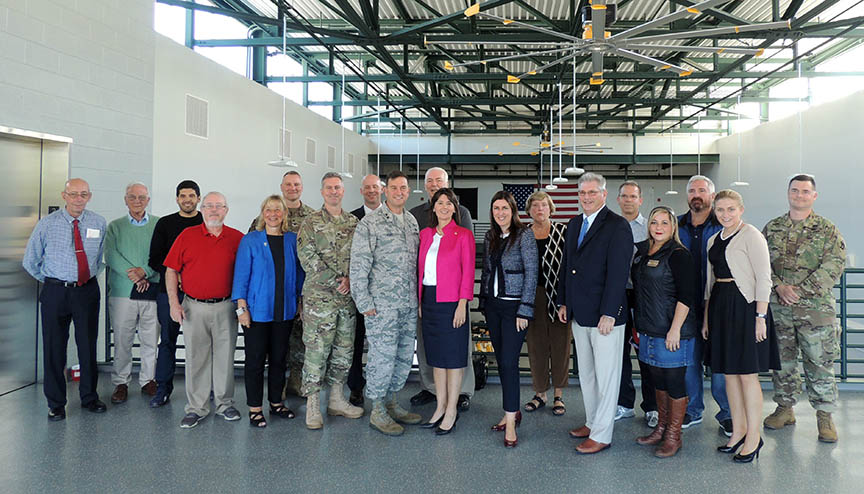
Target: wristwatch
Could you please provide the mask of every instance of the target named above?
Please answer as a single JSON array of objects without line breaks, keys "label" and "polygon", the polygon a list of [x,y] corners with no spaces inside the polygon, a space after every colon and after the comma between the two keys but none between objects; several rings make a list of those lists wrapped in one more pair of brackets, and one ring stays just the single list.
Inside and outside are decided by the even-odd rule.
[{"label": "wristwatch", "polygon": [[756,316],[758,318],[766,319],[767,315],[766,313],[758,313],[757,311]]},{"label": "wristwatch", "polygon": [[248,311],[246,307],[238,307],[235,311],[236,315],[239,316]]}]

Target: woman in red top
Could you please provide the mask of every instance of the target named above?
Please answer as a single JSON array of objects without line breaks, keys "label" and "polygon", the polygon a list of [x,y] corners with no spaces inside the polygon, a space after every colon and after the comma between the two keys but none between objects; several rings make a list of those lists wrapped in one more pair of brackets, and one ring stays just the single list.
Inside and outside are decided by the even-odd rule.
[{"label": "woman in red top", "polygon": [[467,365],[469,318],[467,304],[473,297],[475,270],[475,241],[471,230],[458,226],[459,216],[459,207],[457,198],[451,189],[441,188],[433,195],[429,226],[421,230],[418,268],[420,311],[422,334],[427,362],[433,369],[437,401],[436,409],[430,420],[423,427],[435,429],[435,434],[442,435],[450,433],[458,420],[457,405],[464,369]]}]

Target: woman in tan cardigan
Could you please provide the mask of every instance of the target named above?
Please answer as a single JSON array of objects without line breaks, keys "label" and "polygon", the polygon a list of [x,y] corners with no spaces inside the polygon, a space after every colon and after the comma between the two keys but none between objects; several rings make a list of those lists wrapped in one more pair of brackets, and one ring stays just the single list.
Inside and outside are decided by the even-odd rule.
[{"label": "woman in tan cardigan", "polygon": [[779,353],[768,304],[772,284],[768,246],[760,231],[741,220],[744,209],[741,195],[731,190],[724,190],[717,193],[714,200],[714,212],[723,229],[708,240],[708,276],[705,294],[706,307],[703,325],[703,337],[709,340],[709,363],[713,372],[724,374],[733,425],[733,433],[727,444],[716,448],[722,453],[734,453],[740,448],[740,453],[734,455],[733,460],[740,463],[750,462],[758,455],[763,443],[760,434],[760,428],[763,403],[758,373],[780,368]]}]

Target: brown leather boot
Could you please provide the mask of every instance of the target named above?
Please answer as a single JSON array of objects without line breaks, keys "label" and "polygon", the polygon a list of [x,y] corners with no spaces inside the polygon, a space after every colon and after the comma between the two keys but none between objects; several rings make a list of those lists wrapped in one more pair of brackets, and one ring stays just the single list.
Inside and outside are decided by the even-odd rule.
[{"label": "brown leather boot", "polygon": [[635,441],[641,445],[655,445],[660,443],[664,437],[664,433],[667,427],[669,411],[669,394],[665,391],[655,390],[655,394],[657,403],[658,420],[658,424],[649,435],[638,437]]},{"label": "brown leather boot", "polygon": [[674,456],[683,447],[681,436],[682,425],[689,399],[686,397],[678,399],[669,399],[667,426],[663,441],[654,453],[656,457],[663,458]]}]

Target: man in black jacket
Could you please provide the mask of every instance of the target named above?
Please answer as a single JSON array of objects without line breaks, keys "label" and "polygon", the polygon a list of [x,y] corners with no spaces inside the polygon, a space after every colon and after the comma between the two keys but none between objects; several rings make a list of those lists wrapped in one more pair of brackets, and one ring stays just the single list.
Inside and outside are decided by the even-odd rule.
[{"label": "man in black jacket", "polygon": [[608,209],[605,204],[607,195],[605,178],[598,174],[586,173],[579,178],[579,196],[583,213],[569,221],[559,279],[558,300],[558,317],[564,323],[570,321],[577,353],[579,374],[586,416],[586,425],[569,432],[573,438],[588,438],[576,448],[578,453],[587,454],[597,453],[611,445],[621,374],[621,351],[627,314],[625,291],[633,248],[632,232],[627,220]]},{"label": "man in black jacket", "polygon": [[[362,407],[364,402],[363,391],[366,382],[363,373],[362,361],[366,331],[363,316],[359,311],[356,316],[356,325],[353,358],[347,380],[347,385],[351,391],[349,401],[354,406]],[[368,214],[382,206],[381,198],[383,190],[380,178],[374,174],[369,174],[364,177],[361,183],[361,193],[364,199],[364,204],[351,212],[359,221]]]}]

